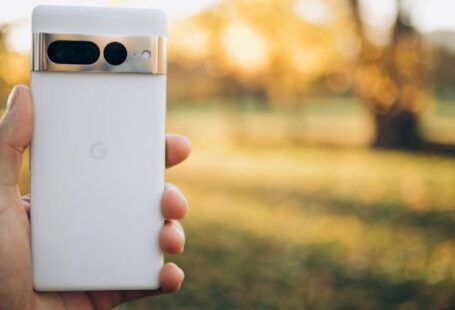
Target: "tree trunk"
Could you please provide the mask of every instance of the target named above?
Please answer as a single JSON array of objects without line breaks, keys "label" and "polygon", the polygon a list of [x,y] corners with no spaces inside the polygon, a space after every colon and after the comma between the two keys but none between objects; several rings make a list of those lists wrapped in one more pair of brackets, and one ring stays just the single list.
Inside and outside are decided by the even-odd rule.
[{"label": "tree trunk", "polygon": [[[362,73],[362,77],[356,80],[355,87],[358,95],[370,108],[376,131],[375,138],[371,143],[372,147],[381,148],[416,150],[421,149],[424,143],[419,130],[419,118],[415,111],[422,101],[420,93],[425,87],[425,66],[423,62],[424,54],[420,37],[416,29],[404,21],[407,14],[402,11],[401,0],[397,1],[398,11],[397,16],[392,28],[390,42],[385,46],[376,46],[369,41],[367,37],[364,23],[361,17],[360,0],[349,0],[357,34],[361,43],[361,51],[358,58],[356,71]],[[378,91],[374,85],[384,84],[388,85]],[[390,98],[390,93],[396,93],[396,98]]]},{"label": "tree trunk", "polygon": [[375,137],[372,143],[372,146],[378,148],[397,149],[416,150],[421,149],[423,142],[419,133],[418,118],[414,112],[403,110],[397,113],[377,114],[374,115],[375,131]]}]

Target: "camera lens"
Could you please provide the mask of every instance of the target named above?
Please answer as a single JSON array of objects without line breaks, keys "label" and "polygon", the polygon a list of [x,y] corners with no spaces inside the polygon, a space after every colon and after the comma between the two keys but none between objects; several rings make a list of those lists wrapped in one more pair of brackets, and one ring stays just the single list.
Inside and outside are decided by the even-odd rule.
[{"label": "camera lens", "polygon": [[108,44],[104,50],[104,57],[107,62],[112,65],[116,66],[121,64],[126,60],[127,56],[127,51],[125,47],[121,43],[117,42],[113,42],[109,44]]},{"label": "camera lens", "polygon": [[53,62],[59,64],[89,65],[94,63],[98,60],[100,55],[100,51],[97,45],[92,42],[86,41],[55,41],[50,44],[47,51],[49,59]]}]

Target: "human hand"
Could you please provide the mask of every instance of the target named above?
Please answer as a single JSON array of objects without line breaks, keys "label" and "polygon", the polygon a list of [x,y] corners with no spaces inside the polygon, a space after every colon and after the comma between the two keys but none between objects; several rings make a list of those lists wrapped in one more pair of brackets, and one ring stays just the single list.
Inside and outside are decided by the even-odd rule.
[{"label": "human hand", "polygon": [[[122,303],[148,296],[177,291],[181,286],[184,276],[183,271],[174,264],[168,263],[163,266],[160,275],[161,289],[153,291],[107,291],[85,292],[50,292],[40,293],[33,290],[32,272],[30,246],[30,227],[29,216],[30,202],[27,197],[21,197],[19,192],[18,183],[23,154],[31,141],[33,130],[33,114],[32,97],[27,87],[23,86],[16,86],[8,100],[7,110],[3,118],[0,122],[0,310],[51,309],[49,310],[68,309],[84,310],[89,309],[110,309]],[[174,185],[168,184],[163,195],[162,204],[162,211],[166,221],[160,235],[160,247],[166,254],[179,254],[183,252],[185,240],[184,231],[178,220],[184,217],[188,208],[186,200],[182,194]],[[168,135],[166,139],[166,166],[171,167],[180,163],[188,157],[191,149],[190,142],[184,137],[177,135]]]}]

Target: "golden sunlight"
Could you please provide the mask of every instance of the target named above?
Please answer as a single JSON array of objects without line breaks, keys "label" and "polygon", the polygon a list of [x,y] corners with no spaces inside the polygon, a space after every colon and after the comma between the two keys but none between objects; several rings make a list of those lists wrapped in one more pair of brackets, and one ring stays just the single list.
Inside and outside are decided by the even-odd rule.
[{"label": "golden sunlight", "polygon": [[[207,31],[193,22],[189,21],[175,21],[171,27],[170,38],[170,47],[169,52],[172,57],[180,57],[184,59],[195,59],[207,57],[209,51],[208,42],[208,35]],[[185,32],[181,30],[185,28]]]},{"label": "golden sunlight", "polygon": [[260,34],[247,24],[242,22],[238,22],[228,26],[225,30],[223,40],[223,44],[230,60],[236,65],[243,69],[254,71],[263,68],[267,63],[269,59],[269,49],[266,40]]},{"label": "golden sunlight", "polygon": [[22,54],[29,52],[31,47],[31,34],[30,30],[31,26],[29,21],[20,21],[15,23],[14,23],[9,26],[9,32],[7,38],[7,43],[9,47],[14,51],[18,52]]}]

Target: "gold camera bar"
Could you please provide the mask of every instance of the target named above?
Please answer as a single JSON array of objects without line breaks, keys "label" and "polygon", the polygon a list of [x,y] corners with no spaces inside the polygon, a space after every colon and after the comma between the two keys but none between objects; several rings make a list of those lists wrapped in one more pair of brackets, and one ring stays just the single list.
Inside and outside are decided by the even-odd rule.
[{"label": "gold camera bar", "polygon": [[[136,73],[160,75],[165,75],[167,71],[166,65],[167,59],[167,45],[166,38],[155,36],[148,37],[144,36],[90,35],[67,34],[33,33],[32,62],[32,71],[39,72],[99,72],[122,73]],[[52,62],[48,56],[48,46],[56,41],[86,41],[95,43],[98,47],[100,51],[100,55],[96,62],[92,64],[60,64]],[[113,42],[118,42],[124,45],[127,50],[127,57],[124,63],[116,66],[108,63],[103,56],[103,52],[106,46]]]}]

